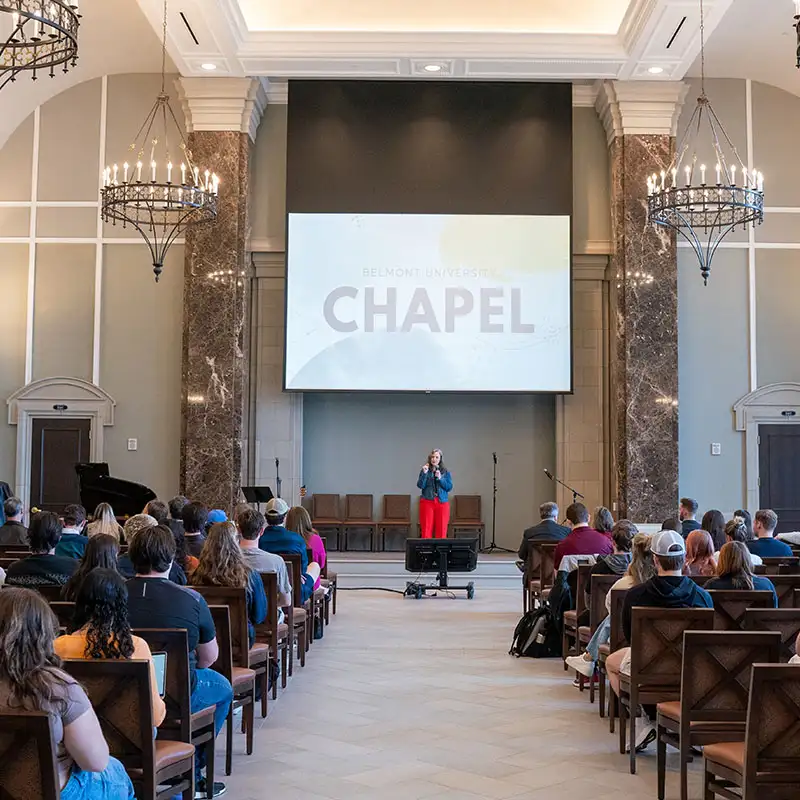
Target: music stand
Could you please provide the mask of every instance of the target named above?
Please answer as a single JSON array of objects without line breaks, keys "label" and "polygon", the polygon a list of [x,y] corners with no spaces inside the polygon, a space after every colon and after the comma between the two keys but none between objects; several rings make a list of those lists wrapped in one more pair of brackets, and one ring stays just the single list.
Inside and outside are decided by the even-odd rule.
[{"label": "music stand", "polygon": [[429,590],[439,590],[448,591],[453,589],[466,590],[468,599],[474,599],[474,583],[470,581],[467,585],[449,586],[448,579],[448,572],[470,572],[476,570],[478,559],[478,536],[474,538],[444,539],[406,539],[405,571],[418,573],[429,572],[437,572],[438,583],[428,584],[416,582],[407,582],[405,594],[420,599]]},{"label": "music stand", "polygon": [[255,504],[260,512],[260,504],[269,502],[274,496],[270,486],[259,487],[253,486],[250,486],[241,488],[247,502],[251,504]]}]

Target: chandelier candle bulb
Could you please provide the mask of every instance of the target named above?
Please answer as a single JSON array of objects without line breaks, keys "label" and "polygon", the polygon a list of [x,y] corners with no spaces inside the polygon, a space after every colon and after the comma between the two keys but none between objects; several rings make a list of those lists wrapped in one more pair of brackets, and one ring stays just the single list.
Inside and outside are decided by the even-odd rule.
[{"label": "chandelier candle bulb", "polygon": [[156,181],[156,162],[154,159],[151,163],[151,179],[154,184]]},{"label": "chandelier candle bulb", "polygon": [[206,169],[204,174],[205,180],[205,190],[208,191],[209,187],[209,183],[210,171]]},{"label": "chandelier candle bulb", "polygon": [[686,187],[690,186],[691,180],[691,167],[687,164],[685,168],[686,182]]},{"label": "chandelier candle bulb", "polygon": [[705,164],[701,164],[701,184],[704,185],[706,184],[706,166]]},{"label": "chandelier candle bulb", "polygon": [[199,187],[199,169],[196,165],[194,168],[194,183],[195,187]]},{"label": "chandelier candle bulb", "polygon": [[128,179],[129,165],[127,162],[124,162],[123,167],[124,175],[123,177],[124,183],[128,183]]},{"label": "chandelier candle bulb", "polygon": [[141,182],[141,177],[142,169],[143,165],[141,161],[137,161],[137,182]]},{"label": "chandelier candle bulb", "polygon": [[171,162],[167,162],[167,183],[171,183],[171,175],[173,166]]},{"label": "chandelier candle bulb", "polygon": [[716,165],[716,184],[719,185],[721,184],[721,164],[718,162]]},{"label": "chandelier candle bulb", "polygon": [[743,188],[746,189],[748,188],[748,171],[747,167],[743,167],[743,171],[742,184]]},{"label": "chandelier candle bulb", "polygon": [[664,191],[666,187],[665,185],[666,175],[665,171],[663,169],[660,174],[661,180],[661,185],[660,187],[662,191]]},{"label": "chandelier candle bulb", "polygon": [[678,172],[677,168],[673,168],[672,171],[672,188],[676,188],[677,178],[677,172]]},{"label": "chandelier candle bulb", "polygon": [[763,173],[759,172],[758,175],[758,191],[763,194],[764,188],[764,178]]},{"label": "chandelier candle bulb", "polygon": [[181,184],[185,185],[186,181],[186,167],[185,163],[181,162]]},{"label": "chandelier candle bulb", "polygon": [[736,166],[734,163],[731,167],[731,186],[735,186],[736,184]]}]

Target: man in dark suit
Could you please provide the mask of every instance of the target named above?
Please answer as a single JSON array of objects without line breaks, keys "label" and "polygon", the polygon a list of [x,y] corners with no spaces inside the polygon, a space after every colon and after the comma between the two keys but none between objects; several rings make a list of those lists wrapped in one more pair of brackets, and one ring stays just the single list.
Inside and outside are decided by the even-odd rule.
[{"label": "man in dark suit", "polygon": [[541,521],[536,525],[529,528],[524,531],[518,554],[523,563],[527,563],[531,544],[539,542],[557,542],[566,538],[570,534],[570,529],[557,523],[559,508],[555,502],[546,502],[539,507]]}]

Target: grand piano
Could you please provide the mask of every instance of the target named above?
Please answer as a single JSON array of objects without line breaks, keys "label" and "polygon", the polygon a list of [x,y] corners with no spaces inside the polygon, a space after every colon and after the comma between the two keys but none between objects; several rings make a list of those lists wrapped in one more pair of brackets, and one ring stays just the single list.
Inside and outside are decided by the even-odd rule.
[{"label": "grand piano", "polygon": [[117,517],[131,516],[141,513],[146,504],[157,497],[153,491],[142,484],[110,476],[107,463],[78,463],[75,468],[79,479],[81,503],[91,514],[99,503],[105,502],[111,505]]}]

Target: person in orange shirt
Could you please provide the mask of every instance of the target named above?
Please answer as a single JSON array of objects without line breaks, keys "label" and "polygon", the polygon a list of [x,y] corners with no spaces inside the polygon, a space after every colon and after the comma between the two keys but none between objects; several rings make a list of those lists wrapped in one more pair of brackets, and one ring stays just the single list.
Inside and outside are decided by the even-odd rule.
[{"label": "person in orange shirt", "polygon": [[78,589],[73,622],[74,630],[71,634],[58,637],[54,643],[55,654],[66,659],[140,659],[149,661],[153,715],[156,726],[162,724],[166,713],[165,704],[158,692],[154,665],[151,652],[147,643],[139,637],[132,635],[128,620],[128,593],[125,581],[114,569],[96,568],[88,573]]}]

